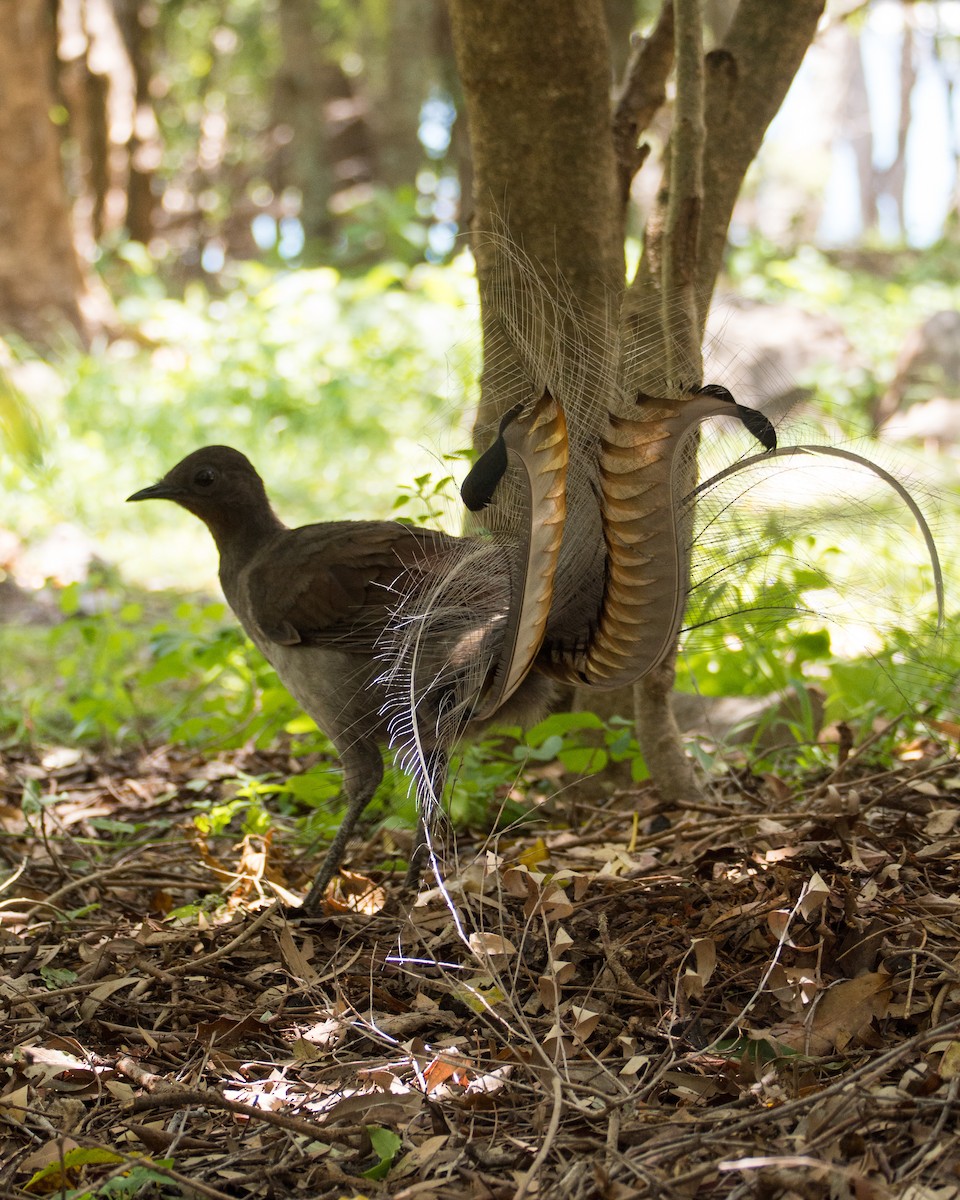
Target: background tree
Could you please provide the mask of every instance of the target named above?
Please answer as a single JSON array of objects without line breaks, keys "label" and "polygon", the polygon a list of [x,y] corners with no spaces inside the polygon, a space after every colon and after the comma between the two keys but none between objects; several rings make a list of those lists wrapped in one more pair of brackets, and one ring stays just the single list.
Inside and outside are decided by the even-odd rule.
[{"label": "background tree", "polygon": [[43,0],[0,0],[0,24],[5,32],[0,39],[0,177],[0,322],[28,339],[44,342],[65,322],[84,340],[90,331],[83,309],[85,290],[84,277],[74,243],[71,215],[60,162],[60,133],[52,118],[56,110],[54,87],[55,33],[49,5]]},{"label": "background tree", "polygon": [[[624,288],[623,232],[629,183],[638,163],[637,138],[660,105],[671,48],[676,62],[677,94],[671,140],[656,204],[648,222],[641,265],[625,296],[621,321],[627,337],[639,344],[663,347],[662,360],[699,371],[699,351],[709,301],[721,265],[729,220],[746,172],[816,30],[824,0],[742,0],[721,45],[703,60],[703,8],[699,0],[668,0],[652,37],[632,60],[615,122],[610,103],[610,55],[605,14],[600,0],[570,6],[562,0],[540,0],[517,7],[506,0],[451,0],[455,47],[466,102],[474,158],[473,223],[481,298],[490,287],[497,251],[487,234],[505,219],[510,235],[539,266],[548,288],[568,287],[586,313],[595,312]],[[668,704],[674,669],[670,662],[644,679],[636,689],[638,732],[652,774],[671,797],[696,794],[696,784]],[[493,321],[484,324],[486,354],[500,361],[506,349]],[[512,398],[497,396],[491,402],[504,411]],[[493,414],[482,412],[484,426]]]}]

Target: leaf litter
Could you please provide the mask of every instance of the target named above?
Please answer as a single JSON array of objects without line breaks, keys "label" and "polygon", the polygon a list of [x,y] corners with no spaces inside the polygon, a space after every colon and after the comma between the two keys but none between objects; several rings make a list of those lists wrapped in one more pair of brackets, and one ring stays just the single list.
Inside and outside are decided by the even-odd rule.
[{"label": "leaf litter", "polygon": [[264,835],[200,832],[193,821],[198,796],[227,799],[241,776],[283,768],[283,755],[240,750],[208,760],[172,747],[114,755],[17,748],[0,753],[0,1067],[0,1188],[3,1196],[141,1194],[217,1197],[579,1198],[680,1197],[854,1197],[858,1200],[956,1200],[960,1194],[960,763],[934,742],[913,742],[884,767],[863,758],[833,776],[761,773],[733,763],[696,807],[668,808],[649,785],[612,793],[580,783],[572,816],[554,799],[540,820],[491,838],[460,835],[415,898],[378,865],[396,851],[383,831],[352,847],[351,864],[317,920],[295,918],[311,865],[280,820]]}]

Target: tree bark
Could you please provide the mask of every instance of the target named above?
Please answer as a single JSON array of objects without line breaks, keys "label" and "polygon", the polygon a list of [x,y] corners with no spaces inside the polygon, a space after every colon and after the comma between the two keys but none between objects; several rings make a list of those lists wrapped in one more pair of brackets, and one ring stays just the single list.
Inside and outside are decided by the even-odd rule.
[{"label": "tree bark", "polygon": [[31,342],[43,344],[55,337],[67,324],[86,342],[89,330],[82,309],[84,277],[74,244],[69,208],[61,169],[59,132],[50,117],[54,107],[53,72],[55,36],[47,0],[0,0],[0,176],[0,325],[11,328]]},{"label": "tree bark", "polygon": [[[723,46],[706,56],[704,82],[689,60],[683,65],[684,48],[689,49],[692,30],[679,31],[681,13],[692,19],[690,2],[677,0],[678,101],[669,162],[657,204],[648,225],[641,266],[624,303],[624,321],[629,337],[654,345],[659,335],[664,340],[670,386],[698,386],[701,381],[701,343],[711,298],[722,263],[730,217],[744,177],[816,31],[825,0],[741,0]],[[675,676],[674,655],[634,688],[634,707],[639,741],[650,770],[664,798],[679,802],[696,796],[698,790],[692,767],[684,753],[669,699]],[[701,156],[687,126],[698,118],[684,112],[701,86],[704,133]],[[691,234],[698,185],[701,197],[695,236]],[[637,377],[635,387],[656,388],[657,379]]]},{"label": "tree bark", "polygon": [[278,188],[292,183],[301,193],[300,217],[306,240],[306,259],[322,261],[337,227],[336,196],[358,184],[369,184],[373,177],[373,143],[366,120],[363,101],[356,95],[352,84],[330,52],[330,35],[315,18],[315,6],[308,0],[280,0],[278,12],[283,59],[276,81],[275,116],[278,123],[288,125],[291,137],[276,165],[279,175]]},{"label": "tree bark", "polygon": [[144,21],[144,5],[141,0],[113,0],[115,18],[129,59],[134,81],[134,112],[126,147],[128,168],[126,191],[126,226],[129,238],[147,244],[154,233],[155,211],[159,198],[154,189],[155,169],[161,158],[159,134],[150,91],[153,39],[150,27]]},{"label": "tree bark", "polygon": [[533,261],[566,280],[573,294],[584,301],[622,283],[623,251],[613,217],[616,173],[610,134],[609,59],[603,8],[596,0],[571,5],[565,0],[536,0],[520,6],[508,0],[451,0],[451,12],[455,50],[466,101],[475,172],[473,228],[481,277],[488,271],[496,250],[483,236],[506,222],[523,238],[523,248]]},{"label": "tree bark", "polygon": [[393,0],[388,7],[389,26],[383,95],[376,107],[379,177],[389,188],[414,187],[417,173],[425,157],[419,138],[420,112],[436,74],[435,34],[435,11],[437,0]]},{"label": "tree bark", "polygon": [[[511,0],[451,0],[450,7],[455,52],[465,97],[474,170],[472,231],[481,295],[485,293],[499,257],[493,234],[507,225],[509,233],[541,271],[548,286],[561,280],[588,313],[608,303],[623,287],[624,261],[617,202],[617,172],[611,135],[610,62],[605,13],[601,0],[530,0],[520,5]],[[514,399],[484,388],[477,428],[487,428]],[[484,320],[485,359],[504,353],[494,329]]]},{"label": "tree bark", "polygon": [[702,336],[713,291],[722,266],[729,222],[746,173],[759,149],[768,126],[779,109],[816,31],[826,0],[742,0],[722,47],[707,55],[705,100],[706,142],[703,167],[704,203],[697,282],[700,327]]},{"label": "tree bark", "polygon": [[[825,0],[741,0],[722,47],[703,58],[701,36],[703,21],[702,0],[675,0],[676,30],[666,9],[645,48],[636,54],[612,122],[608,90],[610,69],[602,0],[530,0],[522,5],[505,0],[450,0],[455,46],[467,108],[475,169],[473,236],[483,308],[485,361],[496,360],[499,380],[508,350],[483,301],[500,251],[492,234],[504,228],[536,264],[546,285],[564,283],[588,317],[623,290],[623,215],[641,124],[659,108],[672,52],[677,59],[678,99],[669,160],[657,204],[647,228],[641,268],[625,296],[620,319],[630,377],[620,380],[626,391],[688,388],[700,384],[700,347],[710,298],[721,266],[729,220],[745,174],[815,32]],[[683,800],[698,790],[668,702],[675,670],[672,657],[638,685],[635,700],[643,748],[656,783],[666,797]],[[502,385],[484,390],[476,429],[489,430],[496,417],[523,396]],[[629,354],[638,345],[651,346],[651,355]],[[571,441],[571,462],[582,452]]]},{"label": "tree bark", "polygon": [[275,114],[278,121],[289,126],[290,140],[285,149],[281,183],[291,183],[299,188],[301,196],[301,218],[307,242],[328,241],[333,231],[330,201],[335,189],[333,163],[328,143],[326,123],[326,96],[322,81],[323,69],[321,48],[313,26],[312,6],[304,0],[281,0],[278,9],[282,62],[276,81]]},{"label": "tree bark", "polygon": [[627,63],[623,81],[617,93],[613,122],[613,134],[617,158],[625,230],[627,209],[632,181],[647,157],[649,145],[640,145],[639,137],[666,101],[666,89],[674,58],[674,5],[668,0],[664,4],[657,22],[649,36],[634,48]]},{"label": "tree bark", "polygon": [[[703,165],[705,139],[703,43],[703,0],[674,0],[675,24],[676,100],[670,149],[665,221],[662,227],[659,290],[661,324],[670,392],[700,384],[702,375],[701,340],[696,285],[704,194]],[[679,802],[695,800],[701,793],[691,760],[685,754],[670,701],[675,675],[675,654],[636,684],[634,698],[638,740],[651,775],[664,799]],[[689,492],[696,483],[694,458],[678,465],[685,473],[684,489]]]}]

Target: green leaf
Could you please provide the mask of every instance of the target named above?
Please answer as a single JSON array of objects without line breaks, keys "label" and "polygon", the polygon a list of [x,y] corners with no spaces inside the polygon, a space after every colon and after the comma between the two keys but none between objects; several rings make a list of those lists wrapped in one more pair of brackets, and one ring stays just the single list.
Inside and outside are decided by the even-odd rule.
[{"label": "green leaf", "polygon": [[362,1173],[364,1177],[376,1180],[385,1179],[395,1158],[402,1146],[402,1139],[393,1131],[383,1127],[373,1126],[367,1126],[367,1132],[374,1152],[378,1157],[380,1161],[372,1167]]},{"label": "green leaf", "polygon": [[126,1161],[123,1156],[103,1148],[78,1148],[67,1151],[63,1156],[49,1163],[37,1171],[23,1187],[26,1192],[43,1194],[47,1189],[41,1186],[45,1180],[56,1179],[58,1192],[63,1179],[64,1172],[88,1165],[103,1164],[116,1165]]},{"label": "green leaf", "polygon": [[552,714],[527,731],[525,739],[528,745],[535,747],[542,744],[546,739],[558,736],[563,737],[571,733],[589,729],[603,729],[603,722],[595,713],[588,711],[564,712]]},{"label": "green leaf", "polygon": [[557,756],[566,771],[576,774],[593,774],[603,771],[609,760],[607,753],[601,748],[582,747],[576,748],[562,749]]},{"label": "green leaf", "polygon": [[554,760],[563,748],[564,740],[560,734],[553,734],[543,739],[539,746],[520,746],[515,749],[515,756],[522,761],[527,759],[545,762]]},{"label": "green leaf", "polygon": [[57,968],[50,966],[40,968],[40,976],[49,989],[54,990],[69,986],[77,982],[78,974],[67,968]]}]

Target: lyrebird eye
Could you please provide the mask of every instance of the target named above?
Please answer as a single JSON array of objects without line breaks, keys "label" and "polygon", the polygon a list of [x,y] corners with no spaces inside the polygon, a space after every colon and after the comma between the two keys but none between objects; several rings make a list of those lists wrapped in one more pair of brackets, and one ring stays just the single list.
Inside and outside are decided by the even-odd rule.
[{"label": "lyrebird eye", "polygon": [[193,480],[195,485],[206,488],[212,485],[216,479],[216,473],[214,469],[206,467],[198,470],[195,474]]}]

